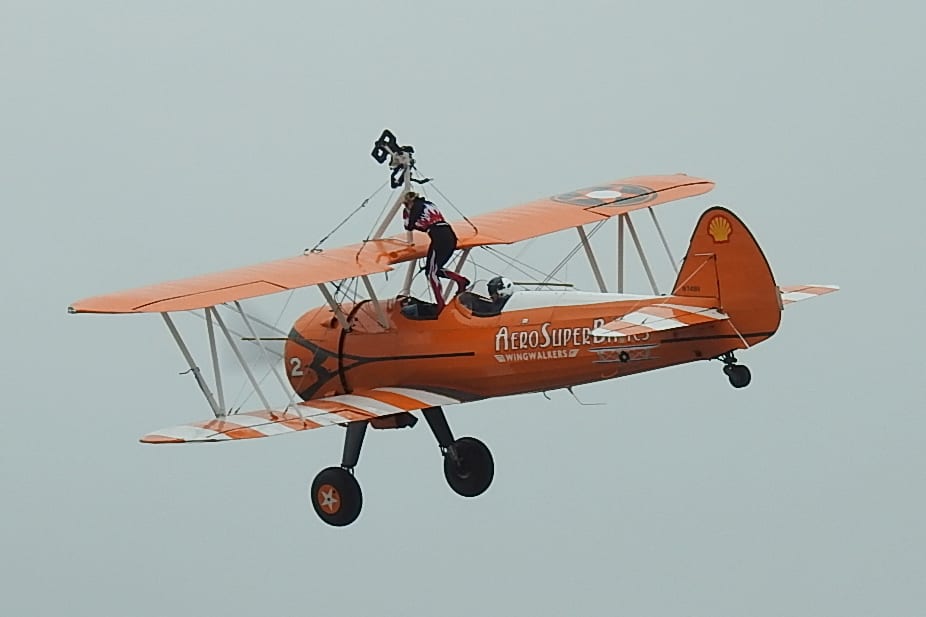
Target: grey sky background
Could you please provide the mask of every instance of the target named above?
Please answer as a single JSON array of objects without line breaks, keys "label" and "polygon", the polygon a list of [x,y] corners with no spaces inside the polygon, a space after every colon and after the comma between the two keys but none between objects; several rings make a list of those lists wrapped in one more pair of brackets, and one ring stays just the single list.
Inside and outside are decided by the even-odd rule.
[{"label": "grey sky background", "polygon": [[[923,379],[922,195],[924,154],[923,11],[914,3],[571,2],[552,9],[533,2],[407,3],[42,2],[1,0],[0,5],[0,201],[3,213],[3,420],[0,432],[0,613],[12,615],[251,615],[255,614],[420,615],[922,615],[926,609],[926,424]],[[70,301],[100,293],[297,254],[320,238],[386,178],[368,152],[385,126],[417,148],[421,167],[467,215],[636,174],[685,172],[717,181],[715,192],[658,209],[674,251],[680,257],[699,213],[711,203],[725,203],[751,226],[781,283],[837,283],[842,292],[790,308],[776,337],[740,356],[755,378],[744,391],[730,389],[717,363],[693,364],[577,389],[585,407],[564,392],[483,402],[447,410],[455,434],[481,437],[494,452],[497,478],[484,497],[464,501],[445,486],[437,447],[427,428],[369,433],[357,472],[366,501],[359,521],[346,529],[328,528],[312,512],[306,489],[319,469],[339,462],[343,432],[333,429],[246,443],[179,447],[143,447],[136,439],[150,430],[211,416],[158,316],[67,316]],[[540,265],[554,263],[574,244],[572,233],[508,251]],[[383,195],[327,244],[356,242],[368,233]],[[293,315],[322,301],[307,290],[291,300]],[[576,259],[567,278],[589,289],[592,282]],[[594,239],[605,255],[613,254],[613,226]],[[668,265],[653,251],[663,286],[670,281]]]}]

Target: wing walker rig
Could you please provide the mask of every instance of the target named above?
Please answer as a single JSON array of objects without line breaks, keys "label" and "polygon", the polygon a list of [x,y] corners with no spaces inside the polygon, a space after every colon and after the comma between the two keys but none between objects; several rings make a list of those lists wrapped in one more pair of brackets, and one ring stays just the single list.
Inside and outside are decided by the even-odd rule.
[{"label": "wing walker rig", "polygon": [[[723,206],[710,206],[699,218],[680,266],[674,257],[652,207],[710,191],[715,183],[683,174],[644,176],[614,181],[451,222],[458,240],[454,270],[460,273],[475,248],[496,253],[495,249],[574,228],[578,242],[558,267],[533,283],[513,284],[498,276],[484,290],[477,285],[451,298],[443,309],[411,293],[419,261],[428,253],[429,237],[418,231],[386,236],[401,207],[406,193],[429,180],[415,178],[414,148],[401,145],[388,129],[375,142],[372,157],[390,168],[390,184],[396,197],[372,235],[361,243],[328,249],[317,246],[294,257],[85,299],[71,304],[70,313],[160,313],[215,418],[158,430],[140,438],[150,444],[232,441],[267,437],[331,426],[346,428],[341,464],[322,470],[311,483],[310,500],[321,521],[338,527],[350,524],[361,514],[362,494],[355,472],[367,427],[391,429],[415,426],[419,410],[437,440],[447,482],[459,496],[474,497],[488,490],[494,475],[493,457],[484,443],[472,437],[455,437],[446,419],[443,407],[489,398],[552,391],[695,361],[719,359],[731,386],[741,389],[751,382],[750,372],[733,354],[770,338],[778,329],[783,308],[792,303],[836,291],[833,285],[779,286],[755,238],[738,217]],[[245,311],[242,301],[312,286],[317,287],[326,303],[303,313],[287,333]],[[669,293],[661,293],[630,214],[646,209],[677,276]],[[228,403],[218,340],[222,336],[261,405],[248,411]],[[617,286],[610,291],[589,238],[612,218],[617,220]],[[200,369],[172,314],[187,312],[203,319],[211,376]],[[598,290],[581,292],[554,279],[567,260],[583,250]],[[653,293],[624,293],[625,235],[633,242]],[[373,278],[405,266],[401,289],[393,298],[377,293]],[[262,384],[272,374],[283,394],[274,398]],[[260,360],[248,360],[240,343],[257,345]],[[531,267],[527,264],[508,260],[508,267]]]}]

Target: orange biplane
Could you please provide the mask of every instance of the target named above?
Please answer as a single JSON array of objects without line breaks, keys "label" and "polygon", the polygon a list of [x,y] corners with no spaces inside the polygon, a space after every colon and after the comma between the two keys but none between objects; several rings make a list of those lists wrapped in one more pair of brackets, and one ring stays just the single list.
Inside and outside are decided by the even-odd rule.
[{"label": "orange biplane", "polygon": [[[356,520],[362,505],[361,489],[354,474],[366,428],[389,429],[415,426],[419,409],[438,440],[447,482],[457,494],[472,497],[485,492],[494,477],[494,462],[486,445],[472,437],[454,438],[443,413],[444,406],[487,398],[561,389],[699,360],[719,359],[733,388],[749,385],[750,371],[736,360],[734,351],[754,346],[777,332],[782,309],[788,304],[837,290],[827,285],[779,287],[753,235],[736,215],[721,206],[710,207],[699,217],[670,295],[659,294],[629,213],[649,209],[667,253],[669,249],[651,207],[712,190],[713,182],[684,175],[634,177],[564,194],[452,223],[458,239],[457,272],[474,248],[510,244],[575,227],[599,288],[596,292],[552,287],[546,280],[516,289],[505,279],[492,280],[492,295],[471,289],[454,296],[438,314],[435,304],[409,294],[418,260],[426,254],[428,239],[420,231],[384,236],[414,181],[414,148],[401,146],[387,129],[375,144],[373,157],[391,168],[391,185],[398,195],[370,240],[334,249],[315,249],[287,259],[81,300],[68,307],[71,313],[161,313],[216,418],[159,430],[140,439],[151,444],[227,441],[273,436],[334,425],[347,427],[341,464],[319,472],[309,491],[315,511],[324,522],[340,527]],[[256,319],[243,310],[241,300],[316,285],[327,302],[303,314],[283,337],[260,337],[255,330]],[[226,406],[215,332],[220,330],[244,371],[263,408],[244,412]],[[608,291],[584,227],[618,217],[619,281],[617,292]],[[206,321],[215,391],[198,366],[170,314],[194,311]],[[625,226],[636,246],[654,290],[652,295],[623,294],[623,242]],[[255,344],[290,400],[273,405],[239,348],[242,340]],[[407,263],[402,291],[389,299],[377,297],[371,277]],[[347,279],[363,285],[365,297],[339,298],[333,284]],[[240,319],[250,336],[235,336],[222,314]],[[273,341],[282,342],[282,351],[272,351]]]}]

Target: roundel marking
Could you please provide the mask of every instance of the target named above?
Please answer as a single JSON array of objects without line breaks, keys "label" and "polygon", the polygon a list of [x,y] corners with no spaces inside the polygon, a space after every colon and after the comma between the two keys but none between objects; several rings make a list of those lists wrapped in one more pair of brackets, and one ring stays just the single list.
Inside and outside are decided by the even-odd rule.
[{"label": "roundel marking", "polygon": [[586,208],[605,206],[613,206],[617,207],[643,204],[656,199],[657,195],[656,191],[652,188],[640,185],[624,184],[615,184],[604,186],[590,187],[551,197],[553,201],[570,205],[580,206]]},{"label": "roundel marking", "polygon": [[612,190],[597,190],[586,193],[586,197],[597,199],[601,199],[618,198],[624,195],[620,191]]}]

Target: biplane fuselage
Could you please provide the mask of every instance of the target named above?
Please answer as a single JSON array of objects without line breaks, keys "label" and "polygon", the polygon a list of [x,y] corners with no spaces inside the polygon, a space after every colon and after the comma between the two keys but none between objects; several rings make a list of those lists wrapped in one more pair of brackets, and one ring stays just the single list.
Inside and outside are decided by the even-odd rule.
[{"label": "biplane fuselage", "polygon": [[[650,304],[696,305],[711,308],[712,300],[667,296],[639,296],[578,292],[523,291],[515,294],[499,315],[477,316],[456,297],[435,320],[414,319],[403,314],[399,301],[384,302],[389,328],[381,326],[367,303],[352,307],[351,328],[346,331],[325,305],[309,311],[296,322],[285,346],[285,362],[292,387],[305,400],[386,386],[428,389],[466,400],[558,389],[637,373],[696,360],[714,358],[734,348],[743,348],[741,339],[722,321],[673,330],[646,332],[619,337],[599,336],[592,333],[606,323]],[[753,332],[746,323],[744,337],[751,346],[773,334],[767,331]]]}]

